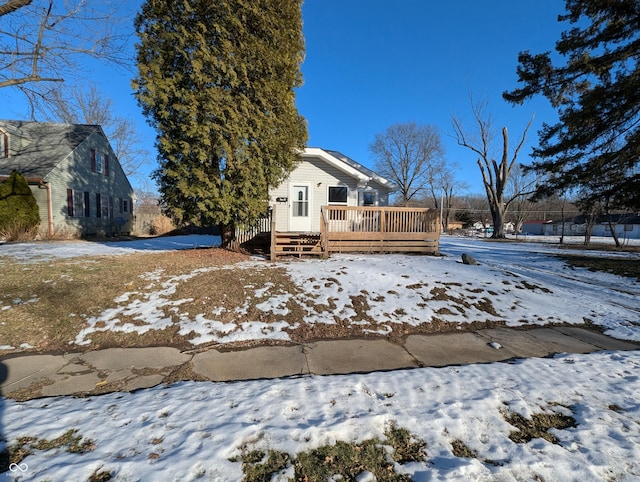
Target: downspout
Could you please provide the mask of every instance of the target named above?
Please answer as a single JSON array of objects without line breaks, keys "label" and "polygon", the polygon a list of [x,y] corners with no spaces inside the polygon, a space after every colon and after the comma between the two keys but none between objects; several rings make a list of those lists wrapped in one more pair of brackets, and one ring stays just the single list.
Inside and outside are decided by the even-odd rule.
[{"label": "downspout", "polygon": [[47,211],[47,232],[49,237],[52,238],[54,233],[53,230],[53,226],[52,201],[51,190],[49,184],[43,180],[40,180],[40,187],[44,187],[46,191]]}]

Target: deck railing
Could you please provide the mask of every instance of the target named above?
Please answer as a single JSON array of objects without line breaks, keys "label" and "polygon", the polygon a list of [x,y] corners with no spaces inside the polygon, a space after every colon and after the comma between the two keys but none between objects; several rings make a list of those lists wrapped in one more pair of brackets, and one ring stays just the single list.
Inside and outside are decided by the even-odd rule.
[{"label": "deck railing", "polygon": [[394,251],[437,252],[438,247],[439,219],[437,211],[425,208],[344,206],[323,206],[321,213],[321,233],[322,245],[329,251],[374,251],[381,252]]},{"label": "deck railing", "polygon": [[322,206],[323,217],[329,232],[358,232],[369,233],[373,232],[388,233],[410,232],[415,233],[434,232],[438,231],[438,216],[436,211],[428,208],[384,207],[342,206]]}]

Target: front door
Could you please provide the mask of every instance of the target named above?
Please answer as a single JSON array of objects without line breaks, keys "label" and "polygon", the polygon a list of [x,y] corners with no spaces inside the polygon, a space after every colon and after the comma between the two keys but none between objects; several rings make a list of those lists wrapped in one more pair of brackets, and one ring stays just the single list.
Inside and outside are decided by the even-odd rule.
[{"label": "front door", "polygon": [[293,184],[291,190],[291,206],[290,227],[290,231],[311,231],[311,214],[310,189],[310,185],[306,184]]}]

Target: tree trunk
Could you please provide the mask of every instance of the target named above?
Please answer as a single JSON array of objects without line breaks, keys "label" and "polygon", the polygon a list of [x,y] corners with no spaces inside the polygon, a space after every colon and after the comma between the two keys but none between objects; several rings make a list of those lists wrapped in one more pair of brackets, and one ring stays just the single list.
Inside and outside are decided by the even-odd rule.
[{"label": "tree trunk", "polygon": [[492,216],[493,226],[493,232],[491,238],[496,239],[502,239],[506,238],[504,231],[504,223],[505,209],[503,204],[500,204],[496,206],[490,206]]},{"label": "tree trunk", "polygon": [[229,250],[236,251],[237,249],[234,242],[235,240],[235,226],[232,224],[220,224],[219,228],[221,237],[221,248]]},{"label": "tree trunk", "polygon": [[608,224],[610,232],[614,240],[616,247],[617,248],[621,248],[621,244],[617,235],[616,231],[616,227],[617,223],[612,223],[611,219],[611,215],[609,215],[608,218]]}]

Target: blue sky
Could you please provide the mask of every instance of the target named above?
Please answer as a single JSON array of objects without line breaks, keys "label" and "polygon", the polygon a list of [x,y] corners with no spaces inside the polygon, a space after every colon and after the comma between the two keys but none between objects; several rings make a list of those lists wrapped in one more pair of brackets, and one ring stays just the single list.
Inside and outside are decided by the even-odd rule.
[{"label": "blue sky", "polygon": [[[514,145],[533,113],[536,117],[520,159],[526,162],[542,122],[552,122],[557,118],[545,99],[539,98],[520,106],[510,106],[500,98],[503,91],[517,87],[516,79],[517,54],[524,49],[539,52],[551,50],[565,27],[557,22],[557,16],[565,10],[563,0],[450,0],[446,1],[414,0],[305,0],[303,11],[306,56],[302,69],[305,83],[297,92],[298,110],[308,120],[309,146],[338,150],[369,167],[375,167],[368,148],[376,135],[393,124],[412,121],[439,127],[445,147],[445,159],[459,165],[457,177],[468,184],[470,193],[482,193],[483,189],[475,155],[457,144],[452,136],[451,117],[456,114],[472,130],[469,94],[486,100],[496,128],[508,127]],[[119,68],[97,66],[93,77],[107,96],[112,98],[117,113],[131,118],[137,124],[145,148],[151,152],[151,161],[139,179],[133,179],[135,186],[149,185],[148,174],[155,166],[154,133],[148,126],[132,94],[130,82],[135,72]],[[28,112],[12,92],[0,92],[9,97],[8,108],[0,117],[21,118]],[[132,2],[127,5],[133,11],[140,2]]]}]

